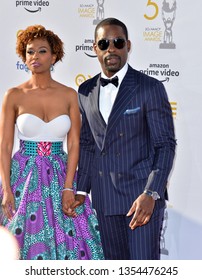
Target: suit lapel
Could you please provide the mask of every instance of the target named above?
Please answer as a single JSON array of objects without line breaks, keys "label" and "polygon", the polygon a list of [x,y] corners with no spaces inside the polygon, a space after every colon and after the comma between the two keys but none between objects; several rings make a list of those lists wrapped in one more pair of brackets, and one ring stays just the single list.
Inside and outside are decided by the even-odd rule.
[{"label": "suit lapel", "polygon": [[88,119],[91,130],[94,136],[95,142],[96,140],[97,145],[100,149],[101,150],[104,137],[104,133],[102,133],[106,131],[106,124],[99,110],[99,99],[100,79],[100,75],[98,75],[90,92],[88,95],[87,100],[86,98],[87,103],[85,107],[86,115]]}]

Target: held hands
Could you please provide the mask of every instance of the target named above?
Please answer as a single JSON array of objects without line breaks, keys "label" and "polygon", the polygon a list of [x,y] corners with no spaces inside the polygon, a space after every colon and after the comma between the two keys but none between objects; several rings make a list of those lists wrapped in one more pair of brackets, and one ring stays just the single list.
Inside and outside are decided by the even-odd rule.
[{"label": "held hands", "polygon": [[75,196],[74,192],[69,190],[66,190],[62,192],[62,209],[65,215],[70,216],[75,216],[70,207],[74,202],[75,200]]},{"label": "held hands", "polygon": [[[72,217],[76,217],[76,215],[75,208],[83,204],[85,200],[85,196],[83,195],[73,195],[75,194],[71,191],[69,191],[67,190],[62,193],[62,209],[65,215]],[[2,203],[2,207],[4,215],[10,220],[12,219],[14,214],[15,214],[15,207],[14,196],[11,190],[7,190],[9,191],[4,191],[4,193]]]},{"label": "held hands", "polygon": [[2,206],[3,212],[8,219],[11,220],[13,216],[15,213],[15,207],[14,196],[11,190],[7,191],[4,191],[3,199],[2,202]]},{"label": "held hands", "polygon": [[153,212],[153,211],[155,204],[155,200],[151,197],[146,194],[143,193],[134,201],[132,206],[127,214],[127,216],[131,216],[133,213],[133,217],[129,225],[129,226],[133,231],[136,227],[144,225],[148,223]]},{"label": "held hands", "polygon": [[70,208],[72,209],[73,213],[75,213],[76,215],[75,210],[76,208],[84,203],[85,199],[85,195],[77,194],[75,196],[75,200],[71,206]]},{"label": "held hands", "polygon": [[70,217],[76,217],[77,215],[75,209],[79,206],[83,204],[85,200],[85,195],[75,195],[72,191],[66,190],[67,191],[63,191],[62,196],[62,209],[65,215],[69,216]]}]

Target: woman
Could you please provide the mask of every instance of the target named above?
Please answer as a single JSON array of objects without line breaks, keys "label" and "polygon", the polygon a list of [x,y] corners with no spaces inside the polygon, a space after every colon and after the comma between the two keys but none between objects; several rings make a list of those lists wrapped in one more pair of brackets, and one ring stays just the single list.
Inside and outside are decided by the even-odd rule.
[{"label": "woman", "polygon": [[[81,205],[77,198],[76,191],[76,181],[75,177],[79,154],[80,116],[77,99],[77,93],[71,88],[59,83],[51,78],[51,69],[55,63],[62,59],[64,55],[63,44],[59,37],[51,31],[40,25],[33,25],[18,33],[16,51],[31,72],[31,78],[23,84],[8,90],[4,96],[0,122],[0,162],[2,185],[0,189],[2,196],[2,208],[4,215],[2,224],[14,234],[19,244],[21,259],[44,259],[48,260],[57,259],[103,259],[102,250],[96,217],[90,203],[89,197],[85,197],[85,203]],[[20,149],[12,156],[15,124],[16,125],[20,142]],[[63,149],[63,144],[67,134],[67,154]],[[73,211],[71,205],[80,205]]]}]

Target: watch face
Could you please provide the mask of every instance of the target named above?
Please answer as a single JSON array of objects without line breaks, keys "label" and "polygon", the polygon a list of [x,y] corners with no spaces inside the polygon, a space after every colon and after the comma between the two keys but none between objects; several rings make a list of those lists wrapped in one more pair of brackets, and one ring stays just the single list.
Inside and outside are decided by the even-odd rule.
[{"label": "watch face", "polygon": [[156,193],[153,193],[152,196],[155,201],[157,198]]},{"label": "watch face", "polygon": [[152,196],[154,200],[158,200],[156,199],[160,198],[157,192],[153,192]]}]

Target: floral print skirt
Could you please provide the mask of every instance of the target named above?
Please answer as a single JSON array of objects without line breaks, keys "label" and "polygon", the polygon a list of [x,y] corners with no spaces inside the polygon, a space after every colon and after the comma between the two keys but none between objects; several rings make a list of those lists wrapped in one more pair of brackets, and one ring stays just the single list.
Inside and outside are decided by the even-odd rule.
[{"label": "floral print skirt", "polygon": [[[66,175],[67,161],[67,154],[62,149],[62,142],[50,143],[52,142],[33,142],[20,140],[20,150],[13,155],[11,166],[11,185],[15,200],[16,211],[11,221],[1,214],[1,224],[7,228],[16,238],[18,242],[20,250],[20,259],[27,260],[90,260],[100,260],[104,259],[101,243],[97,218],[94,209],[92,209],[90,198],[86,196],[85,203],[76,209],[77,214],[76,218],[68,217],[62,213],[61,192],[63,188]],[[74,190],[76,193],[76,178],[74,184]],[[0,195],[2,199],[2,189],[0,185]]]}]

